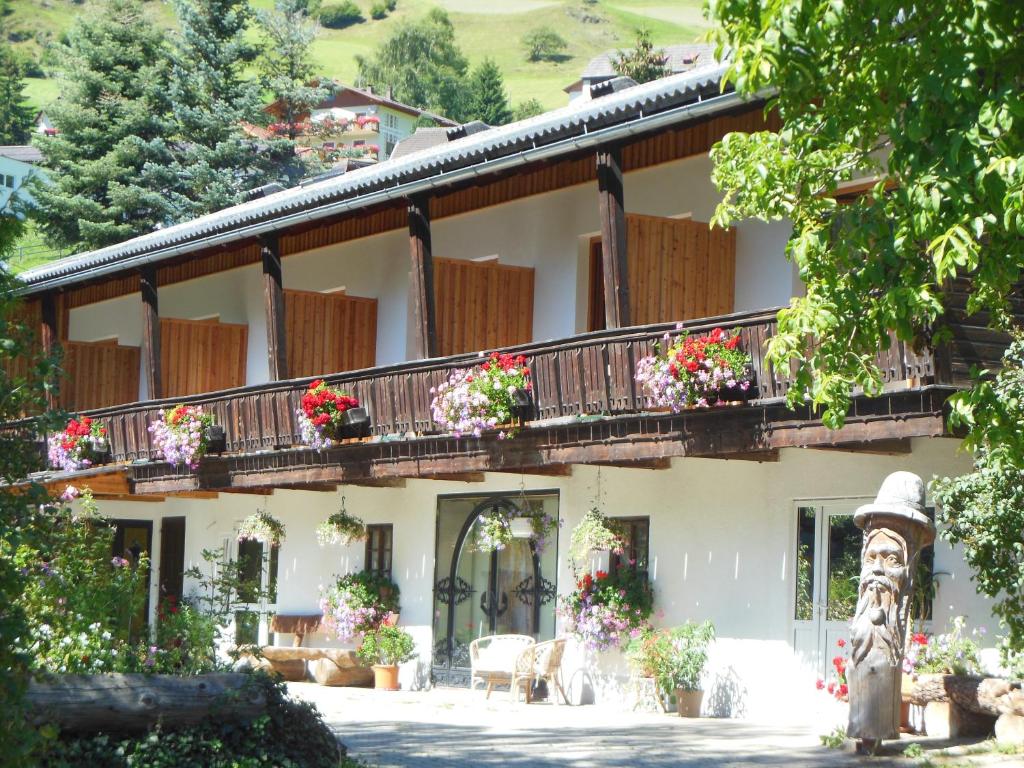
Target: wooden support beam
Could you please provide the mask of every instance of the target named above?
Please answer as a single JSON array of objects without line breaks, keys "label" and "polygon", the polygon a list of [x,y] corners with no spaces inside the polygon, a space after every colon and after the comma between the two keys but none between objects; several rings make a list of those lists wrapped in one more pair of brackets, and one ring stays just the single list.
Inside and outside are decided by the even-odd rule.
[{"label": "wooden support beam", "polygon": [[334,493],[337,489],[337,484],[320,482],[309,482],[307,483],[300,483],[280,485],[280,484],[273,486],[283,490],[292,490],[314,492]]},{"label": "wooden support beam", "polygon": [[269,375],[271,382],[288,379],[287,362],[287,342],[285,328],[285,310],[282,283],[282,270],[279,244],[277,235],[273,233],[261,236],[260,243],[262,262],[267,338],[267,348]]},{"label": "wooden support beam", "polygon": [[346,483],[349,485],[365,487],[392,488],[404,488],[406,485],[406,478],[397,477],[393,478],[384,478],[359,480]]},{"label": "wooden support beam", "polygon": [[147,384],[148,399],[162,399],[161,351],[160,324],[158,302],[157,269],[151,264],[140,267],[140,288],[142,303],[142,355],[145,380]]},{"label": "wooden support beam", "polygon": [[909,438],[894,438],[890,439],[882,439],[866,442],[843,443],[831,445],[808,446],[814,449],[819,450],[859,453],[871,455],[885,455],[889,456],[906,455],[911,453],[911,442]]},{"label": "wooden support beam", "polygon": [[671,468],[671,459],[667,457],[661,458],[599,462],[594,462],[595,465],[631,469],[656,470],[666,470]]},{"label": "wooden support beam", "polygon": [[409,199],[408,213],[409,238],[411,266],[409,291],[410,314],[413,324],[414,354],[419,360],[437,356],[437,347],[432,257],[429,206],[429,196],[414,196]]},{"label": "wooden support beam", "polygon": [[627,254],[627,236],[624,204],[623,177],[621,167],[621,150],[617,147],[600,150],[596,156],[603,269],[606,328],[610,329],[626,327],[631,325]]},{"label": "wooden support beam", "polygon": [[221,493],[238,494],[268,496],[273,495],[275,489],[271,487],[265,488],[235,488],[223,489]]},{"label": "wooden support beam", "polygon": [[138,494],[111,494],[99,493],[93,495],[94,500],[99,501],[136,502],[149,503],[159,503],[165,501],[165,496],[160,495]]},{"label": "wooden support beam", "polygon": [[[55,293],[51,291],[43,294],[41,298],[41,311],[40,342],[45,355],[51,355],[59,343],[59,327]],[[47,406],[50,410],[57,408],[57,399],[52,390],[47,393]]]},{"label": "wooden support beam", "polygon": [[212,500],[219,498],[219,493],[215,491],[192,490],[194,491],[189,491],[173,492],[165,494],[167,497]]},{"label": "wooden support beam", "polygon": [[767,450],[762,450],[703,455],[696,458],[703,458],[721,460],[732,460],[749,461],[761,463],[777,463],[780,459],[780,454],[778,449],[769,449]]},{"label": "wooden support beam", "polygon": [[532,466],[520,468],[503,468],[492,470],[496,472],[514,474],[559,477],[567,477],[572,476],[572,465],[568,464],[556,464],[545,466]]},{"label": "wooden support beam", "polygon": [[427,476],[423,478],[431,480],[476,483],[484,482],[485,476],[483,472],[462,472],[460,473],[443,473]]}]

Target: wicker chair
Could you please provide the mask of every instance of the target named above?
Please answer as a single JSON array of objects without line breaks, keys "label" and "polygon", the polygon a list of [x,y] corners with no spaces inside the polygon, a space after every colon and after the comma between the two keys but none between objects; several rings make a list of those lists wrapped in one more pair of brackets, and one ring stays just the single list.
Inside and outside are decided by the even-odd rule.
[{"label": "wicker chair", "polygon": [[558,700],[555,691],[560,694],[564,702],[568,705],[569,701],[562,684],[561,673],[561,664],[566,642],[564,638],[537,643],[528,647],[521,652],[515,663],[515,670],[509,687],[514,699],[518,700],[518,689],[523,686],[527,705],[531,702],[531,695],[533,684],[542,680],[549,683],[553,702],[557,704]]},{"label": "wicker chair", "polygon": [[487,636],[473,640],[469,647],[471,666],[471,690],[479,683],[485,684],[488,698],[495,685],[511,683],[516,667],[516,661],[523,651],[535,644],[534,637],[510,634]]}]

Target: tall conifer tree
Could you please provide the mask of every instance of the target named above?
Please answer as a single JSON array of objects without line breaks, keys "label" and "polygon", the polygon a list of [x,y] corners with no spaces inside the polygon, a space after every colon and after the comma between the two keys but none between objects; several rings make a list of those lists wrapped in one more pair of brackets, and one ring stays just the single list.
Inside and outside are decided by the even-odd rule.
[{"label": "tall conifer tree", "polygon": [[77,19],[67,34],[67,42],[54,47],[62,96],[47,110],[59,132],[39,143],[51,183],[36,183],[33,191],[38,207],[34,215],[47,240],[54,245],[84,251],[116,243],[175,220],[177,213],[162,187],[153,185],[160,176],[157,170],[171,161],[164,139],[168,129],[162,95],[166,88],[164,34],[152,24],[137,0],[107,0]]},{"label": "tall conifer tree", "polygon": [[23,69],[8,43],[4,42],[0,44],[0,144],[9,145],[27,144],[30,138],[33,122],[33,112],[24,95]]},{"label": "tall conifer tree", "polygon": [[468,116],[472,119],[480,120],[492,126],[503,125],[512,121],[513,116],[500,69],[492,59],[487,58],[472,70],[469,81],[469,101]]}]

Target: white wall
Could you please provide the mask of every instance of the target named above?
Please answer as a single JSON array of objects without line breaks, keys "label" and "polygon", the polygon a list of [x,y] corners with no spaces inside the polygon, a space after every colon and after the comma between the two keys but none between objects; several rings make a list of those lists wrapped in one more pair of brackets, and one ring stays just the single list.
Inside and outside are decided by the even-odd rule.
[{"label": "white wall", "polygon": [[[814,688],[815,671],[802,666],[793,651],[795,500],[835,497],[873,497],[887,473],[907,469],[925,477],[969,470],[969,460],[957,453],[955,440],[914,440],[912,455],[891,457],[807,450],[784,450],[778,463],[697,459],[675,460],[669,471],[602,468],[600,507],[611,516],[650,516],[650,573],[655,591],[656,625],[666,627],[710,618],[720,638],[713,651],[705,705],[707,712],[762,720],[812,718],[826,703]],[[263,506],[287,526],[287,538],[281,550],[278,612],[286,613],[317,612],[319,585],[363,565],[363,544],[320,548],[315,541],[314,527],[337,509],[344,492],[347,510],[369,523],[394,524],[393,574],[401,589],[401,624],[413,632],[421,659],[403,668],[403,685],[422,684],[429,669],[432,634],[435,525],[438,495],[454,493],[518,492],[519,477],[488,473],[483,484],[412,480],[403,488],[346,487],[333,494],[279,490],[269,497],[223,494],[216,500],[169,499],[163,503],[101,502],[101,511],[114,518],[157,519],[164,515],[186,514],[186,564],[197,564],[202,548],[216,546],[242,518]],[[995,627],[987,601],[976,595],[962,557],[941,540],[936,544],[935,571],[940,572],[933,627],[940,632],[954,615],[966,615],[973,626]],[[559,536],[557,581],[560,594],[571,590],[574,576],[566,556],[570,532],[596,500],[598,469],[576,466],[571,477],[525,476],[526,490],[558,489],[563,526]],[[621,693],[627,671],[618,652],[589,656],[573,647],[565,660],[574,696],[594,696],[598,703],[620,706],[629,699]],[[306,644],[325,645],[331,642],[321,634],[308,636]]]},{"label": "white wall", "polygon": [[[120,345],[142,347],[142,301],[139,292],[128,295],[71,309],[69,313],[69,341],[95,342],[116,338]],[[148,386],[145,374],[145,361],[140,354],[140,366],[139,377],[140,387],[139,400],[148,399]]]}]

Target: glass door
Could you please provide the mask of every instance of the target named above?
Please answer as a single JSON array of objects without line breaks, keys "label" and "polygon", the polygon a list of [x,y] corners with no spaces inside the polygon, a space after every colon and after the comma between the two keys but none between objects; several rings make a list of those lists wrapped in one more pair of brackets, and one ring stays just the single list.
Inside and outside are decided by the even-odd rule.
[{"label": "glass door", "polygon": [[481,551],[477,545],[477,531],[480,515],[496,510],[519,515],[523,503],[557,518],[557,494],[517,494],[513,496],[469,497],[447,497],[439,499],[436,571],[434,598],[434,647],[433,670],[435,683],[453,685],[469,685],[469,644],[473,639],[493,634],[525,634],[542,640],[554,637],[555,580],[557,543],[551,540],[544,552],[538,552],[529,538],[514,538],[505,548],[495,551]]}]

